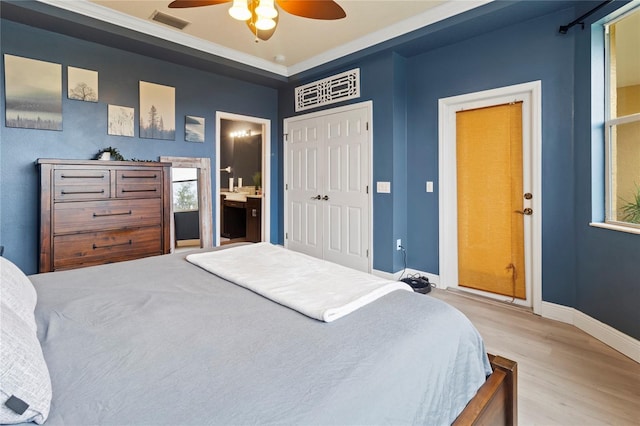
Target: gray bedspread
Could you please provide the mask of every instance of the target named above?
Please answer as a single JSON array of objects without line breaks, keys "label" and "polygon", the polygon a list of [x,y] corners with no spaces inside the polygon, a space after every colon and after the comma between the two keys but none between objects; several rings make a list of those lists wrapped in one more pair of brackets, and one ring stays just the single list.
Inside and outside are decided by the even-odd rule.
[{"label": "gray bedspread", "polygon": [[156,425],[233,425],[272,424],[303,425],[450,424],[476,392],[490,371],[482,340],[465,316],[450,306],[427,295],[397,290],[335,322],[325,323],[307,317],[217,277],[187,262],[182,253],[101,266],[30,276],[38,293],[36,315],[39,337],[52,378],[53,398],[48,425]]}]

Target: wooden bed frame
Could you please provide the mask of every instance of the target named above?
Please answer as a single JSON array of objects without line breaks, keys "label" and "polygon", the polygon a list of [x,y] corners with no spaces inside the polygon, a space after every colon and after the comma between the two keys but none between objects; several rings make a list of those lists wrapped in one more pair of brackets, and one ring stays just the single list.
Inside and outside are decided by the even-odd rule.
[{"label": "wooden bed frame", "polygon": [[513,426],[517,425],[517,363],[502,357],[488,354],[492,366],[493,372],[454,422],[453,426],[478,425],[506,425]]}]

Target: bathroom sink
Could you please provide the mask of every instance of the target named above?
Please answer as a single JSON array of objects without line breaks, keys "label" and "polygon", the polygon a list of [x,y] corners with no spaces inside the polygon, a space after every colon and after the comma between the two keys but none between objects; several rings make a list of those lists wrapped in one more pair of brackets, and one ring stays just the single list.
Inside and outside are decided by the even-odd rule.
[{"label": "bathroom sink", "polygon": [[246,201],[246,194],[242,193],[226,193],[226,200],[233,201],[247,202]]}]

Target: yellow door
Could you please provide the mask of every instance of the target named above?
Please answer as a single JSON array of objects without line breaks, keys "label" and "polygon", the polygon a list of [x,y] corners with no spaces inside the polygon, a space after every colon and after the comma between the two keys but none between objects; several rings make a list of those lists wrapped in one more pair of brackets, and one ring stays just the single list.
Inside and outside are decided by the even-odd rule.
[{"label": "yellow door", "polygon": [[525,283],[523,193],[522,112],[522,102],[458,112],[456,116],[457,146],[458,257],[459,285],[522,299],[526,298]]}]

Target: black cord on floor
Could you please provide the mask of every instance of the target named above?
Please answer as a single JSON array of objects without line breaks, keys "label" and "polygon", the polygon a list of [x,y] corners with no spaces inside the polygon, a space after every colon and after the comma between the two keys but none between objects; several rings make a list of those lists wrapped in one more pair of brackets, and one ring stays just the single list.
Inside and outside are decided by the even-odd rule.
[{"label": "black cord on floor", "polygon": [[407,266],[406,255],[406,249],[401,245],[400,244],[400,248],[403,254],[403,258],[404,268],[402,273],[398,280],[401,280],[404,275],[406,271]]}]

